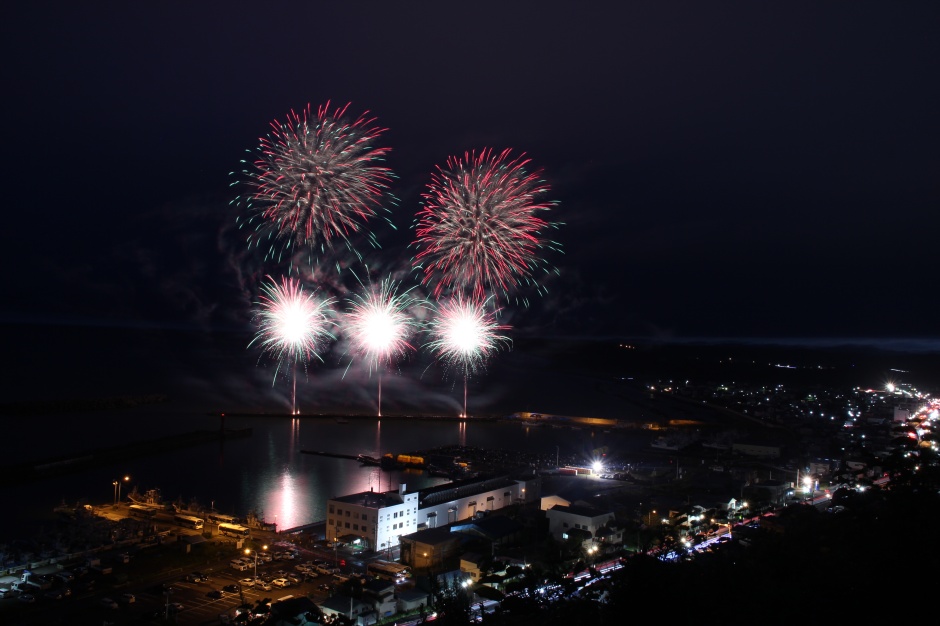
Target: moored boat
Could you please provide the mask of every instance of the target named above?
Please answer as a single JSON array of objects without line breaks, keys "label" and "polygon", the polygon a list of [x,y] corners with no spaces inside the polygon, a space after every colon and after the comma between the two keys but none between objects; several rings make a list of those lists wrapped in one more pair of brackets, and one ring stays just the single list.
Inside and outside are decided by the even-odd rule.
[{"label": "moored boat", "polygon": [[166,508],[172,508],[172,505],[168,505],[162,501],[159,488],[149,489],[142,494],[139,493],[135,485],[126,497],[134,504],[144,505],[149,507]]}]

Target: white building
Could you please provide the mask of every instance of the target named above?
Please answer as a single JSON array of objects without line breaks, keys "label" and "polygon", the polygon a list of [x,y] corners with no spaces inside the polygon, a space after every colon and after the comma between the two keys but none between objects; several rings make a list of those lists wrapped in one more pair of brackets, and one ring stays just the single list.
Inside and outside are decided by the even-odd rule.
[{"label": "white building", "polygon": [[516,479],[505,476],[473,479],[449,483],[421,490],[418,511],[419,522],[429,529],[473,517],[479,514],[500,509],[515,503],[536,500],[540,497],[537,478],[526,480]]},{"label": "white building", "polygon": [[585,506],[571,506],[555,505],[546,512],[549,523],[549,533],[558,540],[566,540],[570,532],[577,530],[582,531],[589,537],[596,537],[599,529],[606,526],[616,520],[613,512],[605,511]]},{"label": "white building", "polygon": [[332,541],[356,537],[369,549],[380,550],[398,545],[398,537],[417,531],[418,492],[407,493],[405,484],[402,484],[399,490],[379,493],[371,490],[328,500],[327,507],[326,538]]},{"label": "white building", "polygon": [[540,498],[540,479],[536,476],[525,478],[511,478],[505,475],[461,480],[409,493],[404,483],[397,491],[381,492],[369,491],[330,499],[327,503],[326,538],[330,540],[352,541],[357,538],[369,549],[380,551],[398,546],[401,537],[426,528],[433,528],[493,511],[517,503],[536,501]]}]

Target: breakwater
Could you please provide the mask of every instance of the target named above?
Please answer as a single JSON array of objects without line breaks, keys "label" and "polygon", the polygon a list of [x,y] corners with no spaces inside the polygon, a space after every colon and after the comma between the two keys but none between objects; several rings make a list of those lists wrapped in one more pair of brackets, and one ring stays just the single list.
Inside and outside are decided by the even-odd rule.
[{"label": "breakwater", "polygon": [[247,437],[253,433],[251,428],[195,431],[109,447],[88,450],[55,457],[11,465],[0,466],[0,484],[20,483],[26,481],[51,477],[147,455],[157,454],[165,451],[217,441]]},{"label": "breakwater", "polygon": [[372,414],[309,413],[291,413],[273,412],[251,413],[214,412],[209,415],[221,417],[273,418],[308,419],[323,419],[334,420],[341,424],[352,420],[367,421],[395,420],[416,421],[478,422],[503,420],[506,416],[498,415],[489,415],[471,416],[467,418],[456,416],[412,414],[384,414],[380,416]]}]

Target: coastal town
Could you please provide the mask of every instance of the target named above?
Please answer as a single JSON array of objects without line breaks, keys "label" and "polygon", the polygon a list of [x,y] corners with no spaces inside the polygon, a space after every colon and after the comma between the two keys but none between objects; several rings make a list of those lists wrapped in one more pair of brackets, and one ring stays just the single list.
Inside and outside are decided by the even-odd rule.
[{"label": "coastal town", "polygon": [[[936,457],[937,401],[909,385],[886,385],[883,389],[819,390],[677,385],[665,379],[647,384],[650,414],[659,407],[705,404],[730,418],[721,425],[676,418],[682,411],[663,409],[664,418],[624,425],[608,420],[521,412],[503,418],[526,428],[637,428],[651,432],[649,449],[630,458],[601,447],[589,464],[582,458],[458,446],[411,450],[376,458],[358,454],[349,460],[390,470],[410,467],[448,478],[442,485],[412,490],[405,483],[392,490],[343,494],[327,500],[328,519],[286,529],[251,512],[239,518],[191,503],[164,501],[157,490],[126,493],[111,504],[62,505],[59,509],[66,531],[40,542],[4,546],[0,607],[10,624],[55,623],[101,623],[279,623],[297,620],[368,625],[432,621],[459,606],[470,618],[495,620],[535,586],[560,601],[577,597],[601,604],[618,571],[640,557],[671,563],[707,558],[721,551],[750,545],[761,533],[781,531],[796,510],[811,509],[821,515],[838,516],[860,495],[909,481],[919,464]],[[398,564],[388,574],[382,563]],[[331,454],[327,451],[303,450],[308,454]]]}]

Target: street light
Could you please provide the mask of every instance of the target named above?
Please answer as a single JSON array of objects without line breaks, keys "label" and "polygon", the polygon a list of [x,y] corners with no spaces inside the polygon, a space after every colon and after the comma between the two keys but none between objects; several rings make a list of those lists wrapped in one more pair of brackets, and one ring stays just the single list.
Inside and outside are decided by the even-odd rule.
[{"label": "street light", "polygon": [[[121,494],[121,480],[114,480],[112,484],[113,484],[114,488],[114,505],[116,505],[120,502]],[[130,480],[130,476],[124,476],[122,481],[126,482]]]},{"label": "street light", "polygon": [[598,548],[596,545],[592,545],[587,549],[588,559],[588,565],[592,567],[594,560],[594,555],[598,552]]},{"label": "street light", "polygon": [[651,526],[651,516],[657,512],[655,510],[651,510],[648,514],[648,526]]},{"label": "street light", "polygon": [[[257,572],[258,557],[258,553],[257,549],[246,548],[244,552],[246,555],[250,555],[253,551],[254,555],[254,577],[256,581],[258,577]],[[261,550],[267,550],[269,546],[263,545]]]}]

